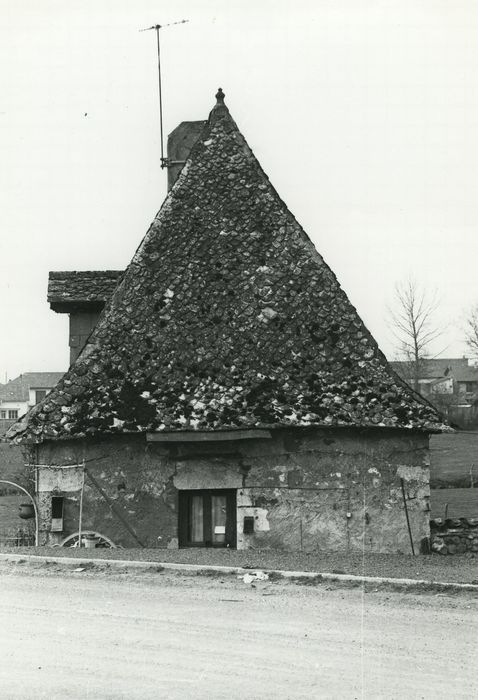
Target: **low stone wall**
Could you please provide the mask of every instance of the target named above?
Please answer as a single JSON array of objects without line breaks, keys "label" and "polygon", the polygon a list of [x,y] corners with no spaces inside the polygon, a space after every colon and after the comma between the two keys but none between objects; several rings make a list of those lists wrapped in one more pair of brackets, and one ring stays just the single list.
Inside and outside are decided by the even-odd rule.
[{"label": "low stone wall", "polygon": [[449,519],[437,518],[431,521],[431,545],[432,551],[444,555],[463,554],[467,552],[478,553],[478,518],[471,518]]}]

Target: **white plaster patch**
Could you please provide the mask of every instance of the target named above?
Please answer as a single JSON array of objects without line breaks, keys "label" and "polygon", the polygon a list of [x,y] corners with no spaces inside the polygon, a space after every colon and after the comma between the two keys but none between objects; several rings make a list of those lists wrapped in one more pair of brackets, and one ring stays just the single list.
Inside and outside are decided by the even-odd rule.
[{"label": "white plaster patch", "polygon": [[429,469],[425,467],[407,466],[409,465],[400,465],[397,470],[397,476],[404,479],[406,481],[418,481],[424,483],[429,483]]},{"label": "white plaster patch", "polygon": [[430,489],[427,485],[426,487],[421,487],[417,489],[417,498],[421,500],[430,498]]},{"label": "white plaster patch", "polygon": [[268,515],[268,510],[261,508],[254,508],[254,530],[259,532],[266,531],[270,531],[270,524],[267,517]]},{"label": "white plaster patch", "polygon": [[254,517],[254,533],[270,531],[270,524],[268,518],[268,510],[263,508],[246,507],[242,507],[238,509],[237,526],[237,531],[239,535],[243,535],[243,527],[244,517]]},{"label": "white plaster patch", "polygon": [[252,507],[252,497],[251,493],[249,489],[240,489],[237,493],[237,508],[242,510],[238,511],[238,517],[242,517],[245,515],[242,511],[243,508],[247,508]]},{"label": "white plaster patch", "polygon": [[173,479],[173,483],[175,487],[181,490],[204,489],[223,489],[227,488],[234,489],[241,488],[242,484],[242,476],[238,467],[222,464],[218,461],[208,461],[199,459],[183,462],[177,461],[177,472]]},{"label": "white plaster patch", "polygon": [[80,491],[83,480],[83,465],[76,468],[68,467],[64,469],[56,467],[55,468],[43,467],[38,469],[38,492],[47,492],[56,491],[69,492]]}]

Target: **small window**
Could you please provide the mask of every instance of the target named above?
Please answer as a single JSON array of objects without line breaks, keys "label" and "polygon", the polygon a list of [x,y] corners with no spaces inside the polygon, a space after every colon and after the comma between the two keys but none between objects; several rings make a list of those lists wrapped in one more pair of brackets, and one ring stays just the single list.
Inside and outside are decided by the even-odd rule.
[{"label": "small window", "polygon": [[18,410],[14,409],[16,410],[8,410],[8,419],[17,419],[18,417]]},{"label": "small window", "polygon": [[0,419],[6,419],[7,415],[7,412],[5,410],[1,410],[0,413]]},{"label": "small window", "polygon": [[47,390],[35,390],[35,404],[37,404],[44,400],[48,392]]},{"label": "small window", "polygon": [[60,496],[53,496],[51,500],[51,515],[52,513],[51,530],[53,532],[63,532],[63,519],[64,501],[64,497]]}]

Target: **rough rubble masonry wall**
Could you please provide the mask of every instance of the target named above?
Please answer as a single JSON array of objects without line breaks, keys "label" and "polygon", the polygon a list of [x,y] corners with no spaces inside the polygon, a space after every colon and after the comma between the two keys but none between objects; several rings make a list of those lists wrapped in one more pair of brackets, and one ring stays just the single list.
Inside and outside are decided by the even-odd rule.
[{"label": "rough rubble masonry wall", "polygon": [[433,551],[443,555],[450,554],[463,554],[467,552],[471,552],[478,553],[478,518],[470,518],[448,519],[436,518],[431,521],[431,546]]},{"label": "rough rubble masonry wall", "polygon": [[[202,443],[146,443],[144,436],[125,436],[93,441],[67,441],[43,443],[37,447],[39,464],[74,465],[86,459],[87,467],[126,517],[144,543],[150,547],[178,547],[178,489],[237,489],[237,545],[238,549],[269,548],[292,551],[363,550],[379,552],[411,552],[401,488],[403,478],[415,548],[419,552],[429,534],[429,490],[428,435],[416,432],[381,429],[362,430],[342,429],[279,429],[272,432],[272,438]],[[79,496],[82,469],[40,469],[39,488],[42,542],[52,541],[78,530]],[[97,530],[125,547],[135,546],[134,540],[87,478],[84,494],[83,528]],[[62,536],[50,533],[51,495],[65,495],[65,530]],[[243,533],[244,516],[254,516],[254,534]]]}]

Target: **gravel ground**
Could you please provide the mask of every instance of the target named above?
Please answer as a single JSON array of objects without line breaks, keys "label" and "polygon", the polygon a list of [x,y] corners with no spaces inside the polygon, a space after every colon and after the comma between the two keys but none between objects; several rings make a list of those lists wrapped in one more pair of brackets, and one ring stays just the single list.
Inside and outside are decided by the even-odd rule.
[{"label": "gravel ground", "polygon": [[326,585],[297,585],[275,580],[246,585],[236,576],[197,576],[165,571],[134,572],[88,569],[76,573],[73,566],[5,566],[1,564],[0,646],[0,698],[7,700],[87,700],[142,700],[161,697],[170,700],[311,700],[364,699],[369,700],[477,700],[478,690],[476,667],[478,598],[462,591],[458,596],[442,592],[431,595],[408,591],[367,590]]},{"label": "gravel ground", "polygon": [[414,557],[410,555],[376,554],[367,555],[338,553],[308,554],[302,553],[281,553],[263,550],[251,551],[196,549],[167,550],[157,549],[99,549],[93,550],[53,547],[27,547],[13,548],[1,547],[0,552],[20,554],[32,554],[57,557],[66,556],[160,562],[188,563],[202,565],[217,565],[278,570],[308,571],[402,578],[422,579],[429,581],[468,583],[478,584],[478,557],[467,555],[444,556],[434,555],[422,555]]}]

